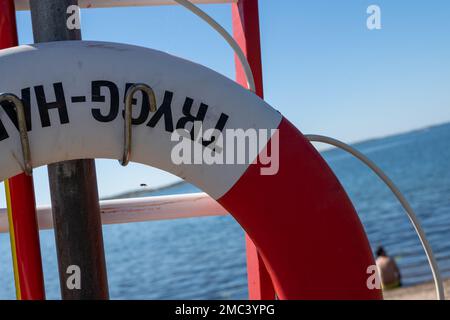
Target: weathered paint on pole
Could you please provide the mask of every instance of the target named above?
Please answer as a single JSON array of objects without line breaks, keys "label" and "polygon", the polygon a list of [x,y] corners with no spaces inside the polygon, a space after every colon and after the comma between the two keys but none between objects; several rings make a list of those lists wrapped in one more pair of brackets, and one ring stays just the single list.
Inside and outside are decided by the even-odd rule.
[{"label": "weathered paint on pole", "polygon": [[[232,4],[233,34],[234,37],[245,53],[251,67],[255,82],[257,95],[263,98],[263,84],[260,37],[259,20],[258,0],[239,0],[238,3]],[[247,261],[248,284],[249,292],[249,299],[254,300],[271,300],[275,298],[275,291],[271,280],[267,270],[255,246],[250,238],[246,235]],[[245,87],[247,86],[247,78],[240,62],[236,57],[236,81]]]},{"label": "weathered paint on pole", "polygon": [[[57,252],[62,299],[105,299],[109,298],[99,203],[95,167],[95,160],[76,160],[53,164],[48,166]],[[35,42],[43,42],[67,40],[81,40],[81,29],[67,29],[67,8],[72,5],[77,5],[77,0],[30,0],[30,8],[31,12],[34,38]],[[67,281],[72,274],[66,271],[73,265],[79,266],[81,274],[81,289],[67,287]]]},{"label": "weathered paint on pole", "polygon": [[[33,181],[32,177],[25,174],[21,174],[5,181],[6,198],[8,205],[8,220],[11,244],[16,292],[16,296],[18,300],[41,300],[45,299],[45,294],[39,238]],[[4,0],[0,2],[0,49],[17,46],[18,42],[15,14],[14,0]]]}]

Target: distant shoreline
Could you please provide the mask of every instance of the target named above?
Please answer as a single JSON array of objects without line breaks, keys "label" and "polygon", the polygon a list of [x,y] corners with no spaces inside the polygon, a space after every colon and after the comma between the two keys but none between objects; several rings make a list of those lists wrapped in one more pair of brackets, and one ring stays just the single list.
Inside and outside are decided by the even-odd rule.
[{"label": "distant shoreline", "polygon": [[[435,129],[441,127],[450,125],[450,122],[447,121],[442,123],[421,127],[402,132],[371,138],[366,139],[362,140],[358,140],[353,142],[349,142],[348,144],[353,146],[357,146],[364,143],[374,142],[380,140],[389,138],[394,137],[411,134],[412,133]],[[319,151],[322,152],[326,152],[335,149],[335,147],[331,147],[329,148],[325,148]]]},{"label": "distant shoreline", "polygon": [[[413,286],[403,287],[383,292],[384,298],[386,300],[433,300],[437,299],[435,287],[434,282],[427,282]],[[450,279],[446,279],[444,282],[446,300],[450,300]]]}]

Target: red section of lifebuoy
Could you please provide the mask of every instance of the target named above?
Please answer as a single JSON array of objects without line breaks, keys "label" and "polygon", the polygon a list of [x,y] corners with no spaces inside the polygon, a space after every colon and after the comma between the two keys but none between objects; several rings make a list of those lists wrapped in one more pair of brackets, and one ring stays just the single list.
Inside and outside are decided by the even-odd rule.
[{"label": "red section of lifebuoy", "polygon": [[283,119],[279,127],[280,141],[280,162],[278,174],[265,176],[260,175],[260,165],[251,165],[245,173],[227,194],[218,201],[230,211],[254,241],[260,252],[270,273],[280,299],[382,299],[381,291],[367,288],[367,280],[370,275],[366,273],[368,266],[375,264],[367,238],[357,215],[347,195],[327,164],[315,149],[289,121]]}]

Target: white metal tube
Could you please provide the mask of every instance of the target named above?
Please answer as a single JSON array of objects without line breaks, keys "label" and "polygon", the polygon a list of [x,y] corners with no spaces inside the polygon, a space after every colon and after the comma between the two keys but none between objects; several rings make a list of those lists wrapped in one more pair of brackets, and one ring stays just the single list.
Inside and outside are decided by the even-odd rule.
[{"label": "white metal tube", "polygon": [[[247,81],[248,89],[256,93],[256,86],[250,65],[242,49],[232,36],[218,23],[206,13],[195,5],[194,3],[200,4],[215,3],[234,3],[238,0],[139,0],[141,1],[131,0],[79,0],[79,5],[84,8],[105,7],[130,6],[159,5],[170,4],[174,4],[175,2],[189,10],[203,20],[221,35],[234,51],[240,61],[245,73]],[[28,10],[29,8],[28,0],[15,0],[17,10]]]},{"label": "white metal tube", "polygon": [[[170,5],[174,5],[177,3],[173,0],[79,0],[79,6],[82,8],[101,8],[120,7],[143,6],[151,6]],[[192,0],[193,3],[200,4],[215,4],[232,3],[237,2],[237,0]],[[29,10],[29,0],[15,0],[15,4],[16,10]]]},{"label": "white metal tube", "polygon": [[192,1],[186,0],[173,0],[175,1],[199,17],[207,23],[220,34],[231,47],[234,51],[241,63],[245,73],[247,80],[248,87],[252,92],[256,92],[256,87],[252,71],[249,63],[244,53],[239,45],[231,35],[218,23],[211,17],[206,13],[192,3]]}]

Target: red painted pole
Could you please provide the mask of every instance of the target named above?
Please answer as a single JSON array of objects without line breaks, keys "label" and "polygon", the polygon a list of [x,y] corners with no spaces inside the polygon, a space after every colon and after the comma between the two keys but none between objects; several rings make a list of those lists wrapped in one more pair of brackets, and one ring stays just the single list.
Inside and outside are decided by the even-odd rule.
[{"label": "red painted pole", "polygon": [[[38,226],[37,223],[35,199],[33,181],[32,177],[23,174],[17,176],[5,181],[6,194],[8,205],[8,212],[9,224],[16,288],[16,295],[18,300],[40,300],[45,299],[45,294],[40,247]],[[15,15],[14,0],[0,0],[0,49],[16,46],[18,43]]]},{"label": "red painted pole", "polygon": [[16,46],[18,44],[18,40],[16,28],[15,13],[14,4],[12,0],[0,0],[0,49],[7,48],[12,46]]},{"label": "red painted pole", "polygon": [[[258,0],[240,0],[232,5],[233,33],[235,39],[243,50],[248,60],[252,70],[256,86],[256,94],[263,99],[263,85],[260,38]],[[254,300],[272,300],[276,297],[273,285],[267,270],[255,246],[250,238],[246,235],[247,259],[248,285],[249,289],[249,299]],[[236,56],[235,60],[236,64],[236,78],[237,82],[246,87],[247,82],[243,68]]]}]

